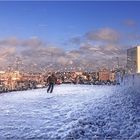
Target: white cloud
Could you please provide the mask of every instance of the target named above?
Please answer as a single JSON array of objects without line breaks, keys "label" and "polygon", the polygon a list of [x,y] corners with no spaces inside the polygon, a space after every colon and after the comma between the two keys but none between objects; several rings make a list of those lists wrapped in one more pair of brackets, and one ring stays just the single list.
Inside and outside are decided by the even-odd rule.
[{"label": "white cloud", "polygon": [[[0,60],[0,64],[5,66],[10,64],[14,66],[15,61],[17,56],[19,56],[23,63],[26,69],[30,69],[30,66],[36,64],[36,68],[38,69],[42,67],[52,66],[61,67],[71,66],[76,67],[84,67],[82,68],[90,67],[94,69],[94,68],[99,67],[103,65],[107,65],[109,60],[113,62],[113,58],[118,57],[124,60],[124,61],[122,61],[124,64],[125,58],[124,51],[120,45],[114,43],[114,41],[112,44],[112,40],[115,40],[115,35],[111,38],[107,37],[103,37],[105,36],[105,34],[108,36],[113,34],[114,32],[107,29],[108,30],[104,30],[106,33],[101,33],[104,31],[100,30],[95,33],[94,34],[99,37],[98,39],[109,41],[110,43],[99,44],[97,45],[96,43],[87,41],[88,39],[83,41],[80,46],[79,48],[71,50],[72,51],[66,51],[63,49],[55,45],[49,44],[36,37],[34,37],[24,40],[16,38],[16,37],[0,40],[0,56],[1,56]],[[114,63],[110,63],[110,65],[112,64]],[[78,39],[81,40],[83,39]]]},{"label": "white cloud", "polygon": [[91,31],[87,33],[86,34],[87,39],[95,41],[99,41],[112,42],[117,42],[119,40],[120,36],[119,32],[116,31],[116,30],[109,28],[101,28],[103,29],[94,30],[96,31]]},{"label": "white cloud", "polygon": [[136,25],[136,21],[132,19],[127,19],[123,21],[124,25],[125,25],[129,27],[135,27]]}]

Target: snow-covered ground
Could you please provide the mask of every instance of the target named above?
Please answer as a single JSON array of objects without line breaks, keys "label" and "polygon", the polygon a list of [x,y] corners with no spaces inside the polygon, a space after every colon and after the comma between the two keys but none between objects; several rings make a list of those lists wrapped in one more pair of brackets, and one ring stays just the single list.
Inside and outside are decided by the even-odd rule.
[{"label": "snow-covered ground", "polygon": [[46,89],[41,89],[26,91],[15,92],[0,94],[0,140],[7,139],[7,138],[16,140],[17,139],[40,139],[53,140],[58,139],[63,140],[71,140],[78,139],[82,140],[107,139],[140,139],[140,92],[135,92],[133,88],[129,87],[117,86],[112,86],[78,85],[60,85],[55,87],[54,92],[51,94],[46,92]]}]

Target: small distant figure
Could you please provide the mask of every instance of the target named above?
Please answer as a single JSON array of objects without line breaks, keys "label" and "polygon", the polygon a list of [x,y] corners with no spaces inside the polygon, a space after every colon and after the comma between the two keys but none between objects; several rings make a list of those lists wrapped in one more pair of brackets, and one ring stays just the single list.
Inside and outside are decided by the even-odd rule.
[{"label": "small distant figure", "polygon": [[54,86],[57,80],[56,76],[53,74],[51,75],[47,78],[48,87],[47,92],[48,94],[48,92],[52,93],[54,88]]}]

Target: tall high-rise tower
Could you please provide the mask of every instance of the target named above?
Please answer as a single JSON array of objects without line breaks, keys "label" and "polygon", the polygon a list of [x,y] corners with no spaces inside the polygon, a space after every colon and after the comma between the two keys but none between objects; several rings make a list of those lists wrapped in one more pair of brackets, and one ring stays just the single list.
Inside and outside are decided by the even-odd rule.
[{"label": "tall high-rise tower", "polygon": [[128,73],[140,73],[140,46],[138,46],[127,50],[127,67]]}]

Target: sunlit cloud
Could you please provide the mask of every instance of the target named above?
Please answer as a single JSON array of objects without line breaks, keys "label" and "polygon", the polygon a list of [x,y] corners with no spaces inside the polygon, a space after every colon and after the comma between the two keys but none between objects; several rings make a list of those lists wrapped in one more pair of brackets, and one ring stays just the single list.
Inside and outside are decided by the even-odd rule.
[{"label": "sunlit cloud", "polygon": [[96,41],[111,42],[118,42],[120,38],[120,36],[119,32],[113,29],[109,28],[101,28],[103,29],[99,29],[94,31],[90,31],[86,33],[86,38],[89,40]]},{"label": "sunlit cloud", "polygon": [[135,42],[135,40],[140,41],[140,34],[136,33],[130,33],[125,37],[130,40],[134,40]]},{"label": "sunlit cloud", "polygon": [[5,46],[3,47],[8,46],[16,46],[20,45],[20,44],[19,40],[15,37],[11,37],[6,39],[1,39],[0,42],[0,47],[2,47]]},{"label": "sunlit cloud", "polygon": [[123,24],[128,27],[135,27],[136,25],[136,21],[132,19],[127,19],[123,21]]},{"label": "sunlit cloud", "polygon": [[[17,55],[22,61],[22,65],[26,66],[26,70],[32,69],[31,65],[34,68],[38,69],[42,67],[50,67],[48,66],[55,67],[56,69],[60,68],[64,69],[66,67],[80,67],[84,69],[89,69],[87,68],[95,69],[98,67],[108,66],[108,62],[110,61],[110,67],[113,67],[113,65],[117,65],[116,57],[118,57],[123,60],[121,61],[122,65],[125,64],[126,59],[124,47],[116,42],[119,38],[119,33],[112,29],[99,29],[98,31],[94,32],[92,32],[92,39],[91,41],[88,37],[89,37],[87,33],[85,33],[85,35],[76,38],[72,40],[72,44],[75,44],[79,46],[79,48],[68,50],[62,49],[62,47],[58,47],[57,44],[51,44],[47,42],[42,41],[42,40],[35,36],[28,39],[19,39],[15,37],[13,37],[5,39],[1,39],[0,42],[1,54],[0,52],[1,57],[0,62],[3,65],[9,65],[9,59],[11,60],[10,63],[11,65],[15,63]],[[92,40],[100,40],[102,43],[97,43]],[[107,43],[103,43],[104,41]],[[113,35],[110,37],[108,36]],[[105,31],[105,33],[102,32]]]},{"label": "sunlit cloud", "polygon": [[16,47],[11,47],[7,48],[9,47],[3,47],[5,48],[0,48],[0,59],[6,59],[4,58],[9,57],[14,54],[15,54],[16,49],[14,48]]}]

